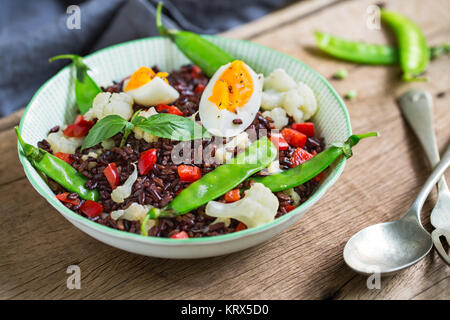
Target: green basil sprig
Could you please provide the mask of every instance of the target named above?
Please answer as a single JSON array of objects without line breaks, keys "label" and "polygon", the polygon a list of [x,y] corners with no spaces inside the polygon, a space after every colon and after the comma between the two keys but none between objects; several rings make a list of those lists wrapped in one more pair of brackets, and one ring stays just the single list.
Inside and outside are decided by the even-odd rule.
[{"label": "green basil sprig", "polygon": [[103,141],[121,132],[123,133],[123,137],[120,146],[123,147],[129,135],[134,128],[139,128],[145,132],[155,136],[181,141],[186,141],[204,138],[211,138],[210,134],[200,125],[188,118],[176,115],[165,113],[156,114],[146,118],[139,116],[140,110],[133,115],[130,122],[118,115],[109,115],[99,120],[90,130],[82,146],[81,150],[94,146]]}]

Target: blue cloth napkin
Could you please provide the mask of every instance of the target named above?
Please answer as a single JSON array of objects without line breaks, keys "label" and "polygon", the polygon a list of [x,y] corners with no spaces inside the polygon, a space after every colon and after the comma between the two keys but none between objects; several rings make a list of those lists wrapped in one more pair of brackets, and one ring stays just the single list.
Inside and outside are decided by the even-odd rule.
[{"label": "blue cloth napkin", "polygon": [[[0,12],[0,81],[0,116],[5,116],[20,108],[24,108],[38,88],[69,61],[48,62],[48,58],[58,54],[71,53],[84,55],[116,43],[159,34],[154,23],[157,0],[96,0],[82,1],[42,0],[38,1],[20,0],[2,0],[2,8]],[[273,10],[287,4],[290,0],[225,0],[164,0],[164,23],[170,27],[180,28],[200,33],[214,34],[262,16]],[[80,29],[68,29],[67,21],[72,13],[65,12],[70,5],[78,5],[80,9]]]}]

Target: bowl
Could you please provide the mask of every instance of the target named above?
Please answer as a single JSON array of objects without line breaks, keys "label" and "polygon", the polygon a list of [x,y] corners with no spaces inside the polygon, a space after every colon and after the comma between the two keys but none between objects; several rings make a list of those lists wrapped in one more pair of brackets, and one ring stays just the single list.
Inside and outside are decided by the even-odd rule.
[{"label": "bowl", "polygon": [[[91,221],[70,210],[57,200],[54,194],[23,155],[19,151],[19,157],[27,177],[34,188],[61,214],[75,226],[99,241],[120,249],[139,254],[156,257],[184,259],[209,257],[226,254],[248,248],[266,241],[280,232],[288,228],[303,216],[325,193],[336,181],[344,169],[345,159],[343,158],[333,164],[328,171],[327,176],[308,200],[292,211],[268,224],[234,233],[211,237],[188,239],[172,239],[142,236],[110,228]],[[284,68],[296,81],[303,81],[312,88],[318,100],[319,109],[313,119],[319,134],[329,143],[346,140],[351,133],[350,119],[345,104],[329,83],[319,74],[301,62],[289,56],[266,47],[245,41],[207,35],[208,39],[234,56],[245,61],[257,72],[267,75],[275,68]],[[129,75],[142,65],[152,66],[157,64],[163,71],[170,71],[190,62],[167,38],[153,37],[117,44],[86,56],[84,60],[91,69],[91,76],[101,86],[109,85],[114,80],[118,81]],[[38,90],[27,107],[21,119],[20,130],[25,141],[34,145],[45,137],[52,127],[72,122],[76,114],[73,75],[74,70],[69,66],[61,70]]]}]

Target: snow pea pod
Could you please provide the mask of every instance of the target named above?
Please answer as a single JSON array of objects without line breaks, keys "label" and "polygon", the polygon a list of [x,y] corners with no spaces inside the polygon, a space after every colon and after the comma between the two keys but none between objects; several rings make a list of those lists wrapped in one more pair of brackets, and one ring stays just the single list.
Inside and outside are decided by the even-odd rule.
[{"label": "snow pea pod", "polygon": [[425,37],[418,25],[408,18],[400,14],[382,9],[381,12],[381,20],[391,27],[395,34],[398,42],[399,54],[399,60],[403,73],[403,78],[405,81],[418,80],[425,80],[417,78],[417,77],[426,70],[430,58],[430,54]]},{"label": "snow pea pod", "polygon": [[362,139],[369,137],[378,136],[378,132],[373,132],[369,133],[350,136],[346,142],[342,144],[336,144],[327,149],[301,164],[293,168],[280,173],[262,177],[256,177],[252,179],[256,182],[262,183],[272,191],[275,192],[296,187],[310,180],[319,174],[335,161],[339,156],[343,155],[347,158],[352,157],[352,147],[358,143]]},{"label": "snow pea pod", "polygon": [[89,200],[98,201],[99,197],[99,193],[97,189],[91,190],[87,189],[85,185],[87,178],[80,173],[74,168],[67,163],[44,150],[33,146],[24,142],[17,127],[16,126],[15,130],[18,137],[19,143],[25,156],[30,162],[39,172],[44,174],[54,180],[68,191],[77,193],[83,200]]},{"label": "snow pea pod", "polygon": [[337,37],[316,30],[314,33],[318,47],[325,52],[332,56],[345,60],[358,63],[380,65],[385,65],[396,64],[398,61],[398,50],[393,47],[382,45],[369,44],[355,41],[352,41]]},{"label": "snow pea pod", "polygon": [[101,90],[92,78],[88,74],[87,72],[89,68],[85,65],[81,57],[77,55],[71,54],[65,54],[53,57],[48,60],[51,62],[61,59],[70,59],[72,60],[76,70],[75,89],[75,95],[77,104],[81,114],[84,114],[92,107],[92,103],[97,94],[101,92]]},{"label": "snow pea pod", "polygon": [[274,160],[277,155],[277,149],[267,137],[263,137],[255,142],[248,148],[226,163],[218,167],[190,185],[182,191],[165,208],[159,209],[154,208],[149,211],[148,217],[153,219],[159,217],[166,217],[184,214],[209,202],[221,196],[241,183],[247,178],[268,166]]},{"label": "snow pea pod", "polygon": [[166,29],[163,25],[161,19],[162,3],[160,2],[157,8],[156,23],[159,33],[164,36],[168,36],[177,46],[180,50],[210,78],[221,66],[229,63],[235,60],[235,58],[225,51],[204,38],[194,33],[187,31],[183,31],[170,29]]}]

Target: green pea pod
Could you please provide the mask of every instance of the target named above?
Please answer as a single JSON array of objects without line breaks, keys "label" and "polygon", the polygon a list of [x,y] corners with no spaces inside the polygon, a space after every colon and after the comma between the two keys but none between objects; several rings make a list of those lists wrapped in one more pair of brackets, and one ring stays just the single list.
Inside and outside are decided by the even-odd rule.
[{"label": "green pea pod", "polygon": [[188,58],[202,70],[206,75],[210,77],[222,66],[235,60],[235,58],[222,49],[212,43],[204,38],[192,32],[167,29],[163,25],[161,19],[162,3],[160,2],[157,8],[156,23],[159,33],[164,36],[168,36],[186,56]]},{"label": "green pea pod", "polygon": [[362,43],[362,42],[351,41],[318,31],[314,32],[316,40],[317,46],[322,50],[330,55],[340,59],[358,63],[380,65],[385,65],[396,64],[398,61],[398,53],[396,48],[388,46]]},{"label": "green pea pod", "polygon": [[425,37],[418,25],[408,18],[400,14],[382,9],[381,12],[381,20],[391,27],[395,34],[398,42],[400,64],[403,71],[403,78],[405,81],[418,80],[426,80],[423,78],[416,78],[426,70],[430,58],[430,54]]},{"label": "green pea pod", "polygon": [[299,165],[293,168],[280,173],[262,177],[256,177],[252,180],[256,182],[262,183],[272,191],[275,192],[296,187],[310,180],[322,172],[340,156],[343,155],[348,158],[352,156],[352,147],[358,143],[361,139],[369,137],[378,136],[378,132],[372,132],[370,133],[350,136],[346,142],[340,145],[332,146],[319,154]]},{"label": "green pea pod", "polygon": [[85,65],[83,61],[81,56],[76,55],[72,54],[65,54],[56,56],[49,59],[50,62],[61,59],[70,59],[72,60],[76,70],[75,93],[76,100],[79,110],[81,114],[85,114],[92,106],[93,101],[97,94],[101,92],[101,90],[92,78],[88,74],[87,72],[89,68]]},{"label": "green pea pod", "polygon": [[169,205],[162,209],[151,209],[148,215],[151,218],[180,215],[184,214],[205,204],[208,202],[221,196],[241,183],[247,178],[268,166],[275,158],[277,154],[277,149],[267,137],[263,137],[255,142],[243,152],[239,154],[234,158],[210,172],[184,189]]},{"label": "green pea pod", "polygon": [[38,171],[40,174],[42,173],[54,180],[68,191],[77,193],[83,200],[89,200],[98,201],[99,197],[98,190],[90,190],[85,187],[85,184],[88,178],[85,177],[74,168],[67,163],[42,149],[34,147],[31,145],[24,142],[17,127],[15,129],[21,147],[24,154],[31,163]]}]

